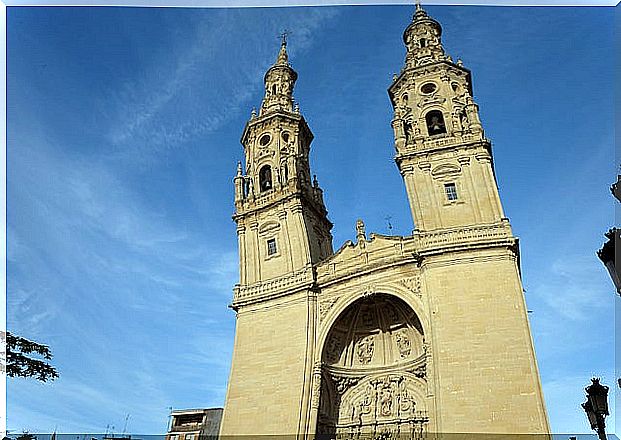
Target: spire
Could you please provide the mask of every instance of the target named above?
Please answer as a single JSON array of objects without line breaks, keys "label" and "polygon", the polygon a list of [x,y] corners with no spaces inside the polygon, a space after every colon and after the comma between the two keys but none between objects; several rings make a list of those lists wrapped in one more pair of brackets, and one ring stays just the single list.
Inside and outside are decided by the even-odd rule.
[{"label": "spire", "polygon": [[425,18],[429,18],[427,13],[423,8],[420,0],[416,0],[415,8],[415,12],[413,16],[413,21],[420,20]]},{"label": "spire", "polygon": [[281,36],[282,40],[281,45],[276,62],[275,62],[274,66],[289,66],[288,60],[288,56],[286,48],[287,46],[286,36],[287,34],[285,30]]},{"label": "spire", "polygon": [[286,48],[287,46],[287,38],[290,33],[288,30],[284,30],[280,35],[281,41],[281,46],[278,55],[277,59],[274,65],[277,66],[289,66],[288,60],[288,56]]},{"label": "spire", "polygon": [[265,75],[264,81],[265,85],[265,94],[259,115],[263,115],[267,112],[274,110],[283,110],[291,112],[294,110],[293,93],[293,88],[298,75],[293,69],[289,63],[287,49],[287,41],[288,31],[284,31],[281,35],[281,45],[275,62],[268,70]]}]

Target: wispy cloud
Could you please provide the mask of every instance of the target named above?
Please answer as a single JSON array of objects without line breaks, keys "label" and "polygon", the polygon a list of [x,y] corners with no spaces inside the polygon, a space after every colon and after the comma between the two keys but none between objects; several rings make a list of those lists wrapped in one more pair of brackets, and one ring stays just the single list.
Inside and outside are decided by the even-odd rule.
[{"label": "wispy cloud", "polygon": [[[179,42],[173,53],[177,54],[175,58],[159,64],[146,73],[146,79],[138,79],[123,86],[115,98],[119,111],[118,121],[112,127],[109,134],[111,142],[120,147],[120,154],[152,152],[175,148],[187,141],[217,129],[242,111],[249,111],[250,98],[262,89],[261,78],[270,63],[274,61],[278,48],[276,37],[288,21],[295,21],[295,30],[290,51],[292,56],[305,50],[312,45],[314,34],[337,14],[336,8],[307,9],[302,13],[285,15],[283,11],[275,10],[270,15],[256,13],[258,20],[239,26],[244,13],[238,9],[202,11],[192,39]],[[176,116],[181,109],[187,118],[180,121]],[[218,83],[213,83],[213,78],[218,78]],[[256,60],[265,60],[258,64]]]},{"label": "wispy cloud", "polygon": [[[61,372],[61,378],[51,387],[36,391],[55,402],[55,410],[65,414],[64,430],[96,429],[92,418],[102,406],[113,406],[125,386],[136,390],[135,397],[124,399],[127,410],[139,415],[134,422],[145,429],[153,419],[155,401],[164,409],[176,397],[162,390],[161,374],[154,371],[154,365],[165,365],[170,356],[195,366],[212,362],[205,355],[219,353],[218,366],[229,365],[228,351],[214,339],[201,346],[193,344],[181,350],[182,343],[168,344],[169,350],[161,351],[156,348],[165,339],[195,338],[202,332],[210,333],[214,325],[223,329],[215,310],[225,311],[232,287],[237,278],[237,264],[235,248],[225,252],[211,249],[205,240],[181,229],[162,213],[155,211],[102,164],[85,162],[64,154],[41,138],[32,135],[27,139],[15,139],[15,149],[11,151],[9,230],[10,247],[8,304],[10,329],[51,345],[55,354],[54,363]],[[24,410],[23,402],[28,398],[22,381],[10,383],[12,399],[10,427],[21,429],[32,413]],[[201,376],[200,369],[186,372],[190,377]],[[171,384],[179,380],[176,375]]]},{"label": "wispy cloud", "polygon": [[548,308],[555,313],[562,319],[578,322],[583,322],[599,312],[609,307],[610,291],[605,284],[602,275],[602,267],[593,255],[567,255],[560,259],[553,261],[546,272],[548,277],[532,287],[530,291],[544,301]]},{"label": "wispy cloud", "polygon": [[[14,118],[9,140],[8,211],[8,326],[15,332],[50,345],[61,377],[51,385],[18,380],[10,382],[9,428],[48,431],[57,426],[60,432],[103,431],[108,423],[119,423],[126,413],[132,413],[131,430],[146,433],[164,430],[167,406],[222,405],[233,342],[234,313],[227,309],[233,284],[238,280],[238,259],[234,241],[213,243],[146,195],[151,193],[128,182],[127,170],[137,170],[150,158],[162,157],[185,142],[206,135],[252,104],[251,97],[260,95],[262,73],[275,57],[278,46],[275,36],[285,20],[295,20],[296,36],[291,48],[292,58],[312,45],[312,35],[336,13],[329,8],[290,15],[283,12],[261,15],[265,20],[240,27],[241,11],[202,11],[193,28],[183,30],[195,37],[174,42],[171,59],[155,59],[108,98],[105,122],[112,121],[101,144],[89,150],[65,143],[65,132],[53,137],[54,128],[28,114],[26,118]],[[192,205],[203,201],[190,199],[180,202],[181,209],[200,209]],[[256,38],[260,32],[271,34],[269,40]],[[114,152],[112,162],[100,152]],[[256,65],[256,59],[265,59],[264,65]],[[164,200],[175,203],[173,195]]]}]

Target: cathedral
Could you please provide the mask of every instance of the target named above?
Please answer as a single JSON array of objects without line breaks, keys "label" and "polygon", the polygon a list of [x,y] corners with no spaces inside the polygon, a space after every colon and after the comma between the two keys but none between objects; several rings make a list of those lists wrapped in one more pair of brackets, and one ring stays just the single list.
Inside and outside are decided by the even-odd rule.
[{"label": "cathedral", "polygon": [[239,164],[234,181],[240,276],[231,304],[236,313],[236,330],[231,370],[219,436],[258,435],[325,436],[329,438],[422,438],[435,433],[547,434],[549,428],[521,283],[518,242],[504,213],[495,180],[491,144],[485,135],[473,95],[471,73],[460,61],[454,62],[442,47],[442,27],[418,4],[412,20],[403,33],[406,52],[404,65],[387,90],[395,114],[392,120],[396,165],[403,179],[415,226],[412,236],[367,235],[363,221],[356,222],[356,242],[347,241],[335,252],[323,192],[308,165],[313,134],[291,95],[298,75],[289,63],[285,38],[275,61],[264,76],[265,92],[259,112],[253,112],[242,133],[245,163]]}]

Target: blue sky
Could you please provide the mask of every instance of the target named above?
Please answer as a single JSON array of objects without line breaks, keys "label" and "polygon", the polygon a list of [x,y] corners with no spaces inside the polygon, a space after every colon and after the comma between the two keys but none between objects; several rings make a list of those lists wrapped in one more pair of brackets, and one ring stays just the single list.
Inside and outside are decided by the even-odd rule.
[{"label": "blue sky", "polygon": [[[120,431],[127,413],[130,432],[159,434],[166,429],[168,408],[222,406],[234,338],[234,313],[227,308],[238,276],[232,178],[243,151],[238,139],[253,106],[261,104],[263,74],[276,57],[279,31],[290,28],[290,60],[300,76],[294,93],[315,135],[310,163],[322,186],[334,229],[334,248],[354,237],[355,219],[364,218],[368,231],[388,233],[385,217],[390,215],[394,234],[409,234],[413,227],[402,181],[392,160],[391,110],[386,89],[405,59],[401,34],[411,19],[412,6],[204,9],[136,8],[9,8],[7,15],[7,287],[8,330],[51,345],[61,377],[51,384],[13,378],[8,384],[8,429],[41,432],[103,432],[109,424]],[[443,24],[445,49],[473,71],[475,95],[486,131],[494,144],[495,164],[503,205],[521,242],[522,269],[534,340],[551,423],[555,432],[589,432],[580,406],[590,375],[599,375],[609,386],[614,384],[614,311],[621,308],[605,270],[595,255],[613,221],[613,201],[607,187],[615,180],[613,126],[613,8],[431,7],[426,9]]]}]

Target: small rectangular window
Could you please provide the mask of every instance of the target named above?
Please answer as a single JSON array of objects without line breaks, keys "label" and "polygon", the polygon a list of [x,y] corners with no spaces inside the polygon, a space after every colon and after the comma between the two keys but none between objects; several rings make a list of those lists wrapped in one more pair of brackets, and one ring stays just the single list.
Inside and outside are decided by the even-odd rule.
[{"label": "small rectangular window", "polygon": [[268,240],[267,241],[267,251],[268,255],[273,255],[277,253],[276,239],[270,239]]},{"label": "small rectangular window", "polygon": [[186,434],[185,436],[185,440],[194,440],[195,438],[195,434]]},{"label": "small rectangular window", "polygon": [[458,196],[455,183],[449,183],[444,185],[447,198],[449,201],[453,201],[458,199]]}]

